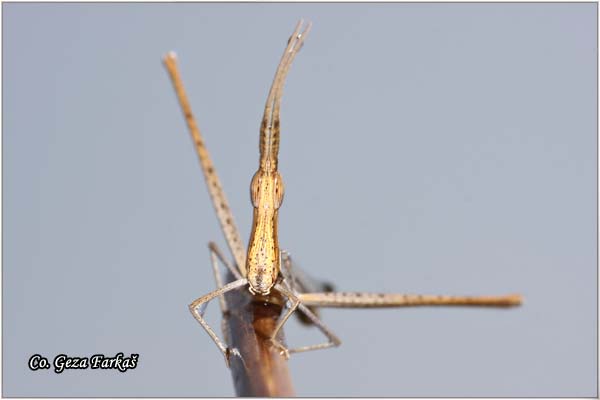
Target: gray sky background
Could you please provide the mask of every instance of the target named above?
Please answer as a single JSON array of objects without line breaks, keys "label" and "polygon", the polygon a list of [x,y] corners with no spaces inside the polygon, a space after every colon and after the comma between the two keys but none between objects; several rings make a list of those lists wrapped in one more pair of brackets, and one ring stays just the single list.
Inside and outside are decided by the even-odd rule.
[{"label": "gray sky background", "polygon": [[[526,305],[516,310],[432,309],[376,310],[325,310],[323,319],[343,340],[341,348],[293,356],[290,363],[297,393],[303,396],[589,396],[597,395],[596,142],[596,4],[3,4],[3,396],[231,396],[232,382],[219,351],[186,309],[191,300],[214,289],[206,243],[212,239],[224,246],[190,138],[160,57],[169,50],[176,50],[190,99],[245,239],[252,221],[248,187],[258,161],[258,128],[269,85],[289,34],[301,16],[315,25],[288,78],[282,112],[281,170],[287,188],[280,219],[280,244],[311,274],[333,280],[339,289],[438,294],[524,294]],[[118,353],[140,353],[139,368],[123,373],[112,371],[29,372],[26,361],[36,352],[51,358],[62,352],[74,356]],[[285,331],[298,345],[321,338],[293,322]],[[208,310],[217,324],[216,302]]]}]

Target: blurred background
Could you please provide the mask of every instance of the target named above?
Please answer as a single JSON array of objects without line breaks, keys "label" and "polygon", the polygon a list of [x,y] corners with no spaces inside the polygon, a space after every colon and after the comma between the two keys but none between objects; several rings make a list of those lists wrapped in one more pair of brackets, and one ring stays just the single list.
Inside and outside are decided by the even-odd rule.
[{"label": "blurred background", "polygon": [[[597,115],[597,4],[174,4],[3,4],[3,396],[233,396],[231,377],[217,348],[188,312],[188,303],[215,288],[206,243],[214,239],[225,248],[189,135],[160,57],[176,50],[187,91],[245,241],[252,221],[248,187],[258,162],[258,129],[269,86],[287,39],[301,16],[313,22],[313,29],[288,78],[283,103],[280,166],[287,194],[280,212],[280,244],[312,275],[333,281],[338,289],[431,294],[524,294],[525,306],[512,310],[463,309],[325,310],[322,318],[343,341],[341,348],[296,355],[289,361],[298,396],[592,397],[597,395]],[[113,356],[117,353],[140,353],[138,368],[128,371],[29,371],[27,364],[30,355]],[[303,345],[322,338],[294,321],[285,327],[289,342]],[[216,302],[207,309],[212,324],[219,324]]]}]

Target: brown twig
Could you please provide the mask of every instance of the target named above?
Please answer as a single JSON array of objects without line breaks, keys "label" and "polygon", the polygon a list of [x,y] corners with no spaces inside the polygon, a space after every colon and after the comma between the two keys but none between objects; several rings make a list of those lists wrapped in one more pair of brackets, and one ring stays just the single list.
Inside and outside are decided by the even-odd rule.
[{"label": "brown twig", "polygon": [[[237,396],[280,397],[287,397],[294,396],[294,392],[287,361],[273,345],[269,339],[276,326],[282,310],[283,300],[278,296],[261,297],[252,295],[248,290],[235,290],[228,292],[225,296],[229,311],[224,317],[223,333],[228,340],[228,345],[239,350],[241,357],[231,356],[230,361],[230,367],[235,389]],[[233,276],[229,273],[228,282],[233,281]],[[282,341],[282,336],[277,339]]]}]

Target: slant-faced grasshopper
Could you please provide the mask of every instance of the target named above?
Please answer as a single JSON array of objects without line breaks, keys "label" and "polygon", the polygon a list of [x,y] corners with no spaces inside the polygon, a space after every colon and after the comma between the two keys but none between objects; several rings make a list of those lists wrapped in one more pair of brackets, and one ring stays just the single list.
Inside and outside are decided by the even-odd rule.
[{"label": "slant-faced grasshopper", "polygon": [[[267,100],[260,130],[259,151],[259,166],[251,181],[250,189],[251,199],[254,208],[252,229],[248,246],[244,249],[231,211],[187,99],[176,63],[176,56],[172,52],[165,57],[164,62],[171,78],[198,154],[209,192],[228,245],[233,255],[234,263],[228,262],[216,245],[211,243],[209,247],[218,289],[193,301],[189,308],[194,317],[208,333],[228,360],[231,354],[240,355],[236,349],[229,349],[218,337],[203,317],[208,302],[216,297],[220,297],[221,309],[226,310],[223,294],[231,290],[246,288],[255,296],[265,297],[275,290],[288,299],[291,305],[278,323],[271,339],[286,357],[291,353],[337,346],[342,342],[322,323],[311,307],[349,307],[353,308],[427,306],[473,306],[508,307],[521,305],[521,295],[495,296],[442,296],[348,292],[327,292],[321,287],[322,292],[308,293],[303,291],[319,289],[319,285],[310,285],[293,266],[289,254],[280,250],[278,236],[278,211],[284,198],[284,185],[278,169],[278,154],[280,138],[280,106],[285,79],[294,58],[301,48],[310,29],[310,23],[302,30],[304,22],[300,21],[291,36],[278,66]],[[277,333],[297,308],[311,322],[321,330],[328,340],[324,343],[289,349],[276,339]],[[218,258],[237,279],[223,286],[218,269]]]}]

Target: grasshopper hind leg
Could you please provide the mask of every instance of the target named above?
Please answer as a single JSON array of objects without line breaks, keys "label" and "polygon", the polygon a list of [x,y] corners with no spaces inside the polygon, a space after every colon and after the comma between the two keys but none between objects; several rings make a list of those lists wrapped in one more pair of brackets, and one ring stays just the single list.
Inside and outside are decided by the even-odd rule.
[{"label": "grasshopper hind leg", "polygon": [[[227,365],[229,365],[229,360],[232,355],[242,356],[236,348],[231,349],[228,345],[230,341],[226,334],[228,331],[224,325],[221,326],[224,336],[224,340],[221,340],[204,318],[204,314],[209,302],[216,297],[218,297],[222,315],[225,316],[228,312],[228,307],[224,297],[224,294],[231,290],[237,289],[247,283],[246,279],[242,279],[239,273],[223,256],[216,244],[212,242],[209,245],[212,267],[217,289],[210,293],[197,299],[189,305],[189,309],[192,314],[205,330],[223,354]],[[237,278],[234,282],[224,285],[218,264],[219,259],[233,274]],[[225,323],[224,317],[221,323]]]},{"label": "grasshopper hind leg", "polygon": [[[308,293],[317,292],[327,293],[335,291],[335,287],[332,283],[324,281],[318,281],[309,276],[293,261],[290,253],[285,250],[281,250],[281,264],[283,267],[281,272],[290,289],[294,292]],[[296,315],[298,321],[305,325],[309,326],[314,325],[313,320],[300,308]],[[306,306],[317,318],[320,318],[320,313],[317,306]]]},{"label": "grasshopper hind leg", "polygon": [[[278,347],[286,357],[293,353],[298,353],[307,351],[323,349],[331,347],[336,347],[341,344],[341,340],[326,326],[319,319],[308,307],[304,305],[296,294],[292,292],[286,282],[275,284],[275,289],[290,300],[292,304],[279,322],[272,335],[271,339],[277,348]],[[327,337],[328,341],[324,343],[289,349],[276,339],[277,334],[292,314],[298,310],[300,311]]]}]

